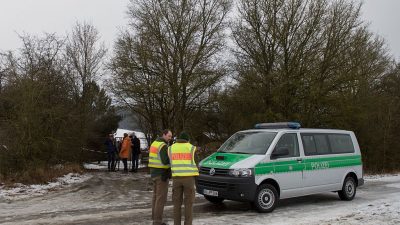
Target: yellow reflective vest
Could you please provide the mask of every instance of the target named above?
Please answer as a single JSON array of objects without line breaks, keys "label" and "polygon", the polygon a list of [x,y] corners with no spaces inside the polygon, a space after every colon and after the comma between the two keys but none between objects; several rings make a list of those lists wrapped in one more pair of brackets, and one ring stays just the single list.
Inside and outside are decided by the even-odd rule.
[{"label": "yellow reflective vest", "polygon": [[172,174],[172,178],[173,177],[198,176],[199,174],[198,169],[195,162],[195,158],[194,156],[196,149],[197,148],[189,143],[176,143],[169,147],[168,151],[168,155],[170,160]]},{"label": "yellow reflective vest", "polygon": [[161,160],[160,153],[161,150],[164,145],[166,145],[166,143],[165,142],[156,140],[151,144],[149,152],[149,160],[148,167],[153,168],[157,168],[166,169],[170,168],[170,165],[164,165]]}]

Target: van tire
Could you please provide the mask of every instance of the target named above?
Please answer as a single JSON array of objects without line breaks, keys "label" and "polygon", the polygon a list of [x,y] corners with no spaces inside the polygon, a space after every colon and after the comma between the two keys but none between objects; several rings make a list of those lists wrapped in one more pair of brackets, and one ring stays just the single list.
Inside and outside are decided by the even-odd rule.
[{"label": "van tire", "polygon": [[216,204],[220,204],[226,199],[222,198],[211,196],[204,195],[205,199],[212,203]]},{"label": "van tire", "polygon": [[275,208],[279,200],[279,196],[277,191],[275,187],[273,185],[269,184],[263,184],[258,187],[256,195],[255,200],[253,203],[256,208],[258,212],[264,213],[268,213],[273,211]]},{"label": "van tire", "polygon": [[344,180],[342,190],[338,191],[338,194],[341,200],[347,201],[351,201],[355,197],[356,193],[356,189],[357,185],[353,177],[349,176]]}]

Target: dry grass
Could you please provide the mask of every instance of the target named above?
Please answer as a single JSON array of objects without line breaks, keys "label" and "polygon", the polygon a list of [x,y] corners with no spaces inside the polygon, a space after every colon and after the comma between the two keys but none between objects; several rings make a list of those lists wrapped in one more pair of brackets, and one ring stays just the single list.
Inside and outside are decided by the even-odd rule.
[{"label": "dry grass", "polygon": [[7,186],[12,186],[16,183],[20,183],[28,185],[31,184],[45,184],[49,182],[53,181],[57,178],[70,173],[83,173],[84,170],[82,166],[78,164],[67,164],[63,165],[59,165],[48,168],[35,168],[27,171],[10,174],[6,176],[0,174],[0,182]]},{"label": "dry grass", "polygon": [[385,169],[371,169],[367,167],[362,168],[364,169],[364,173],[367,175],[373,175],[390,174],[400,174],[400,170],[398,169],[389,169],[391,170]]}]

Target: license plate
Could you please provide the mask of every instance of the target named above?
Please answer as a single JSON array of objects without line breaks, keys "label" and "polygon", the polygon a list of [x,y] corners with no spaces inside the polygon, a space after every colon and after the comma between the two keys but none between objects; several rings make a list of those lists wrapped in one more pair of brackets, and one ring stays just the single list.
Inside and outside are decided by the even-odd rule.
[{"label": "license plate", "polygon": [[203,193],[206,195],[213,196],[218,196],[218,191],[216,191],[204,189]]}]

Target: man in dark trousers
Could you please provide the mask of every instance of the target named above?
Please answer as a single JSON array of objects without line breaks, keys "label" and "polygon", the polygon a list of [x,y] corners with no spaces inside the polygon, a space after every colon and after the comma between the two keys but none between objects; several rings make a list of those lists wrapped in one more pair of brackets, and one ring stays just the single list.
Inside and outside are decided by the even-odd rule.
[{"label": "man in dark trousers", "polygon": [[108,171],[113,171],[115,168],[116,153],[117,153],[116,147],[114,142],[114,138],[113,134],[109,134],[104,144],[105,144],[107,149],[108,167]]},{"label": "man in dark trousers", "polygon": [[171,167],[173,184],[172,192],[172,198],[174,209],[174,225],[181,225],[181,210],[182,204],[183,202],[185,207],[184,214],[185,219],[184,224],[187,225],[192,225],[193,217],[193,205],[195,198],[195,177],[199,176],[199,172],[196,163],[195,157],[196,147],[189,143],[191,137],[186,133],[182,131],[176,141],[173,145],[169,147],[168,152]]},{"label": "man in dark trousers", "polygon": [[169,129],[162,131],[162,136],[158,138],[151,144],[149,154],[149,162],[148,167],[150,168],[151,178],[153,182],[153,190],[152,211],[152,215],[153,225],[160,225],[165,224],[162,220],[163,216],[164,206],[167,200],[168,188],[169,180],[171,176],[171,172],[169,163],[168,152],[168,144],[172,137],[172,133]]},{"label": "man in dark trousers", "polygon": [[131,137],[132,143],[132,157],[131,155],[132,162],[132,168],[131,172],[137,172],[139,165],[139,156],[141,152],[140,149],[140,141],[135,134],[136,133],[132,133],[130,137]]}]

